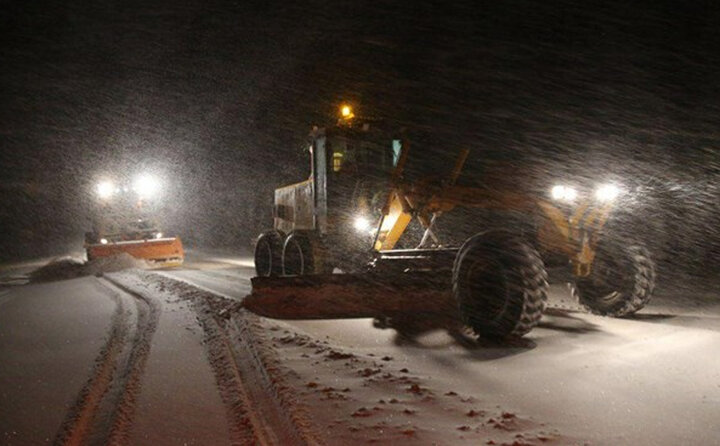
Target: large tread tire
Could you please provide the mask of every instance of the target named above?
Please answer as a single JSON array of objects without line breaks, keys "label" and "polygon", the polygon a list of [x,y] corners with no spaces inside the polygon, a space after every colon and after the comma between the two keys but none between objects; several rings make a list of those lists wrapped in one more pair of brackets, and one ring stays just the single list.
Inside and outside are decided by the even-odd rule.
[{"label": "large tread tire", "polygon": [[492,231],[478,234],[467,240],[460,249],[456,257],[453,268],[453,296],[458,306],[462,321],[478,335],[487,338],[498,338],[519,337],[528,333],[539,323],[546,305],[548,289],[547,273],[538,252],[517,235],[503,231]]},{"label": "large tread tire", "polygon": [[589,277],[577,279],[571,288],[574,298],[589,311],[595,314],[606,316],[621,317],[631,315],[643,308],[650,301],[655,285],[656,273],[654,264],[649,253],[645,247],[637,245],[617,246],[612,248],[599,250]]},{"label": "large tread tire", "polygon": [[327,257],[327,252],[321,240],[314,233],[294,232],[287,236],[284,242],[282,252],[282,269],[284,275],[295,275],[318,274],[332,272],[332,268],[329,264]]},{"label": "large tread tire", "polygon": [[263,277],[278,276],[282,274],[282,255],[283,243],[282,245],[283,235],[278,231],[274,230],[270,230],[262,233],[258,238],[255,245],[254,256],[254,263],[257,276]]}]

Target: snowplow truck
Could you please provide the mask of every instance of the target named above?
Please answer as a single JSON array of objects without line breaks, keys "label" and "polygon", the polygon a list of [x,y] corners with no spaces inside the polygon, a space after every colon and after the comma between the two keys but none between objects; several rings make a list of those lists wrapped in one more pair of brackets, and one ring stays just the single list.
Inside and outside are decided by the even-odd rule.
[{"label": "snowplow truck", "polygon": [[[272,228],[262,233],[256,240],[254,258],[257,277],[252,278],[252,293],[244,300],[244,307],[260,315],[283,319],[358,318],[372,317],[378,320],[450,314],[481,337],[500,338],[523,336],[539,323],[547,302],[548,282],[543,256],[562,257],[571,268],[573,293],[582,305],[594,313],[611,316],[627,316],[641,309],[652,296],[656,273],[648,252],[642,245],[626,241],[620,243],[605,237],[604,226],[613,210],[614,186],[608,186],[593,197],[581,196],[571,187],[555,186],[546,196],[506,191],[493,184],[465,186],[457,183],[469,152],[461,151],[452,169],[441,178],[408,182],[403,174],[410,152],[409,140],[401,135],[388,134],[369,122],[341,120],[334,127],[314,128],[309,137],[310,175],[306,181],[275,189]],[[439,217],[459,207],[493,211],[492,225],[477,228],[476,234],[453,246],[442,240],[437,229]],[[419,222],[422,235],[416,246],[400,248],[400,240],[412,221]],[[534,224],[520,231],[506,214],[530,216]]]},{"label": "snowplow truck", "polygon": [[93,230],[85,234],[85,248],[88,261],[125,254],[147,262],[154,266],[164,267],[179,266],[184,262],[184,250],[180,237],[166,237],[153,218],[147,205],[137,191],[127,187],[116,187],[109,183],[103,183],[98,186],[99,200],[93,220]]}]

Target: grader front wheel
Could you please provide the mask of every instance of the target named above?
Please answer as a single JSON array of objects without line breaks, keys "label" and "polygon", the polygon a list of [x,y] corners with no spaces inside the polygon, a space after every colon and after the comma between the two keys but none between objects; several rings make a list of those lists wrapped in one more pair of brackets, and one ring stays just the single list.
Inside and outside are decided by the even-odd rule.
[{"label": "grader front wheel", "polygon": [[655,267],[648,252],[644,247],[637,245],[624,246],[616,245],[599,249],[589,276],[585,278],[578,278],[573,285],[572,289],[573,295],[581,304],[594,314],[619,317],[631,315],[645,306],[650,299],[655,285]]},{"label": "grader front wheel", "polygon": [[546,304],[548,288],[547,275],[542,261],[537,251],[517,236],[503,231],[494,231],[479,234],[467,240],[458,253],[453,268],[453,295],[458,306],[463,322],[480,336],[492,338],[502,338],[524,335],[539,323]]}]

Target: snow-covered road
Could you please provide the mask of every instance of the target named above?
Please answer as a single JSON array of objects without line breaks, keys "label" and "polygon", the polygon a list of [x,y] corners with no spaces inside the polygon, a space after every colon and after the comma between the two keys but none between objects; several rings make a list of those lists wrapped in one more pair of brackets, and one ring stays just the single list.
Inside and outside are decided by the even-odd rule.
[{"label": "snow-covered road", "polygon": [[[85,384],[90,370],[103,347],[115,306],[111,298],[97,299],[101,292],[94,281],[79,279],[65,282],[60,288],[51,283],[5,290],[0,310],[0,444],[40,444],[53,441],[62,422]],[[76,308],[84,308],[81,313]]]},{"label": "snow-covered road", "polygon": [[[661,290],[657,299],[633,319],[604,318],[566,309],[548,311],[541,324],[522,341],[509,346],[479,343],[428,325],[411,337],[373,327],[371,320],[277,321],[257,317],[238,308],[237,302],[249,293],[253,267],[248,257],[215,256],[191,253],[184,268],[160,271],[136,270],[19,286],[18,272],[0,288],[0,444],[9,444],[317,444],[567,444],[720,444],[720,297],[713,291]],[[552,287],[552,302],[567,306],[568,292],[562,285]]]},{"label": "snow-covered road", "polygon": [[[499,406],[548,425],[573,438],[595,444],[720,444],[720,294],[682,289],[671,291],[660,289],[657,300],[633,319],[611,319],[574,311],[550,310],[539,327],[528,336],[525,344],[511,347],[460,342],[441,330],[430,330],[408,343],[393,331],[374,328],[370,320],[282,321],[278,325],[292,332],[298,332],[353,352],[393,358],[393,365],[431,379],[436,386],[481,399],[485,407]],[[246,260],[227,263],[217,259],[194,269],[191,261],[186,269],[173,271],[166,274],[241,300],[249,292],[249,280],[253,272]],[[552,287],[552,303],[561,304],[570,298],[564,286],[556,285]]]},{"label": "snow-covered road", "polygon": [[[272,360],[271,354],[253,334],[257,330],[249,323],[257,318],[249,314],[218,316],[226,307],[236,303],[186,284],[136,269],[123,272],[3,288],[0,322],[0,444],[17,445],[51,443],[66,445],[179,444],[259,444],[264,445],[309,444],[302,429],[294,425],[290,417],[296,413],[291,402],[275,394],[282,379],[266,370],[263,357],[247,346],[254,340],[266,360]],[[61,276],[71,275],[73,264],[63,261],[64,270],[56,269]]]}]

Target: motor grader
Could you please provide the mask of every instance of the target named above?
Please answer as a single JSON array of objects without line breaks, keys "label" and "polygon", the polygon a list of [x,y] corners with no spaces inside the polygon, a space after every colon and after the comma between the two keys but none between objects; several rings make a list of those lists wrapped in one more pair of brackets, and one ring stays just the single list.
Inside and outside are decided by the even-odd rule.
[{"label": "motor grader", "polygon": [[[624,317],[641,309],[651,297],[655,278],[654,266],[646,249],[639,244],[614,238],[604,230],[620,189],[612,184],[598,188],[593,198],[569,186],[554,186],[545,194],[520,193],[491,184],[465,185],[458,181],[469,152],[461,151],[452,167],[443,175],[409,181],[404,174],[411,151],[405,132],[388,132],[381,123],[358,119],[346,109],[336,126],[314,128],[309,137],[310,174],[307,180],[274,190],[273,227],[258,236],[254,256],[257,277],[252,279],[253,293],[245,299],[244,307],[267,317],[298,319],[373,317],[377,320],[398,317],[428,317],[451,314],[481,337],[499,338],[525,335],[538,323],[547,303],[548,283],[543,257],[562,258],[571,268],[573,276],[572,290],[578,301],[595,314]],[[462,243],[454,244],[442,239],[437,228],[442,216],[458,208],[488,210],[493,217]],[[418,223],[422,233],[414,247],[403,240],[412,221]],[[530,224],[520,225],[510,215],[526,217]]]}]

